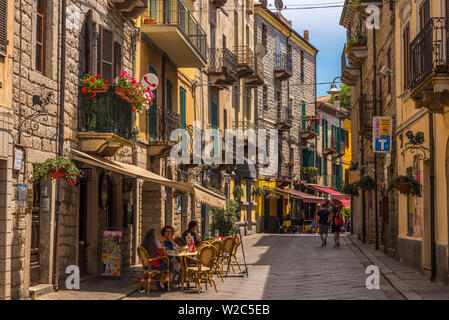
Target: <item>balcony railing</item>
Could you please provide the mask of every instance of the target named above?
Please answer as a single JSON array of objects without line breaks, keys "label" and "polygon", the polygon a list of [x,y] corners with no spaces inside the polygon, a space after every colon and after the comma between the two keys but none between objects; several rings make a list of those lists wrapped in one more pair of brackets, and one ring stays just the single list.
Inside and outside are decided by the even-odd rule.
[{"label": "balcony railing", "polygon": [[170,110],[166,111],[165,120],[166,125],[165,130],[164,140],[170,140],[170,136],[173,131],[180,128],[180,115],[177,113]]},{"label": "balcony railing", "polygon": [[[176,26],[188,40],[202,58],[204,60],[206,60],[207,54],[207,39],[206,34],[185,3],[181,0],[149,0],[149,9],[142,17],[143,26],[150,25]],[[166,30],[160,30],[161,37],[154,37],[161,41],[173,42]],[[182,49],[178,47],[177,50]]]},{"label": "balcony railing", "polygon": [[317,132],[316,128],[317,124],[315,121],[307,121],[303,120],[302,123],[300,130],[300,136],[302,139],[309,140],[314,138],[317,136]]},{"label": "balcony railing", "polygon": [[415,38],[410,45],[411,55],[411,81],[410,85],[411,89],[415,88],[425,80],[430,74],[435,73],[448,74],[449,70],[449,63],[448,59],[449,55],[447,48],[449,27],[448,18],[442,17],[433,17],[429,21]]},{"label": "balcony railing", "polygon": [[290,129],[292,126],[292,112],[291,108],[287,108],[278,108],[277,113],[277,117],[276,121],[278,125],[279,129]]},{"label": "balcony railing", "polygon": [[264,73],[263,62],[261,58],[256,56],[255,55],[254,64],[254,72],[252,75],[248,75],[246,78],[246,84],[251,85],[256,85],[256,86],[265,84],[264,83]]},{"label": "balcony railing", "polygon": [[285,54],[277,54],[279,55],[275,55],[275,77],[280,78],[287,78],[292,76],[292,59],[289,55]]},{"label": "balcony railing", "polygon": [[90,132],[113,133],[121,137],[129,140],[132,136],[132,126],[133,122],[132,115],[132,104],[114,92],[114,87],[111,86],[105,93],[96,93],[95,98],[90,98],[89,95],[80,92],[79,97],[78,122],[78,130],[82,132]]},{"label": "balcony railing", "polygon": [[214,48],[210,49],[209,62],[209,73],[214,74],[225,76],[221,81],[225,84],[231,84],[237,80],[237,58],[229,49],[225,48]]},{"label": "balcony railing", "polygon": [[351,86],[356,84],[360,77],[360,68],[356,67],[349,66],[346,49],[346,45],[345,45],[342,52],[341,59],[341,72],[342,82],[343,82],[348,85]]},{"label": "balcony railing", "polygon": [[237,70],[240,76],[244,77],[253,74],[255,70],[255,58],[254,53],[249,46],[238,46],[235,50],[237,56],[238,62],[238,68]]}]

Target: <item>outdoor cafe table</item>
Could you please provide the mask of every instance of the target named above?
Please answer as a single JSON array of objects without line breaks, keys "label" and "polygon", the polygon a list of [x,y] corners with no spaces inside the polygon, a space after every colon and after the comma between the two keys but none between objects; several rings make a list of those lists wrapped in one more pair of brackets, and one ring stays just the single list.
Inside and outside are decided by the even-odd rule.
[{"label": "outdoor cafe table", "polygon": [[184,290],[185,279],[186,271],[185,269],[186,261],[185,261],[187,256],[192,257],[196,257],[198,253],[198,251],[192,252],[183,252],[169,251],[165,253],[168,255],[166,256],[173,257],[178,257],[180,261],[181,265],[181,290]]}]

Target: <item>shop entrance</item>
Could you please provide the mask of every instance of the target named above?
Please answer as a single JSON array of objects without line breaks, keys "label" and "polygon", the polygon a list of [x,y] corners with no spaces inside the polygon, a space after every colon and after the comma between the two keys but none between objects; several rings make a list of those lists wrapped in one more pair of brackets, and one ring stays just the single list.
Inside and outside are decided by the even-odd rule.
[{"label": "shop entrance", "polygon": [[87,234],[87,208],[88,210],[87,201],[88,194],[87,189],[87,184],[81,182],[79,192],[80,192],[79,213],[79,259],[78,263],[80,268],[80,274],[83,275],[88,273],[87,267],[88,263],[88,246],[89,246]]}]

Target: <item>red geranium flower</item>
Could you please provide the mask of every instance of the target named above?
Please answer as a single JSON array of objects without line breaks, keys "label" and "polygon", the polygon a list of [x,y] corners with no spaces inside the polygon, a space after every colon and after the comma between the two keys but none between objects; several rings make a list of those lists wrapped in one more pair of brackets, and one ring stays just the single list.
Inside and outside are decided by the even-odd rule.
[{"label": "red geranium flower", "polygon": [[88,92],[86,91],[88,90],[84,87],[80,90],[84,93]]},{"label": "red geranium flower", "polygon": [[101,78],[101,76],[100,75],[96,75],[96,78]]},{"label": "red geranium flower", "polygon": [[108,85],[106,84],[102,87],[107,88],[108,88]]},{"label": "red geranium flower", "polygon": [[95,96],[96,95],[91,93],[89,96],[91,97],[89,98],[94,98]]},{"label": "red geranium flower", "polygon": [[133,107],[132,112],[135,113],[136,111],[135,107],[134,109]]}]

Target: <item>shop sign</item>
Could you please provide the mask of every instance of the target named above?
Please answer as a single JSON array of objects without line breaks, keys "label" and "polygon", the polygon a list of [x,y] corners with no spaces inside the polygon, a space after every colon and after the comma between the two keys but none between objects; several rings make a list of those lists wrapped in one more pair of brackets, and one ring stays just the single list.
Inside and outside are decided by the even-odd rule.
[{"label": "shop sign", "polygon": [[373,148],[374,152],[379,153],[390,153],[392,144],[391,142],[392,122],[392,117],[373,117]]}]

